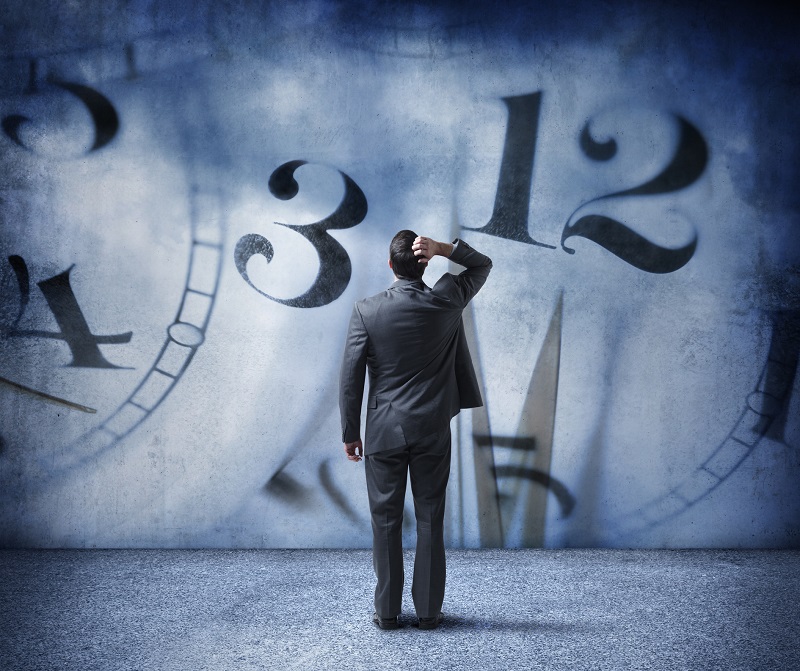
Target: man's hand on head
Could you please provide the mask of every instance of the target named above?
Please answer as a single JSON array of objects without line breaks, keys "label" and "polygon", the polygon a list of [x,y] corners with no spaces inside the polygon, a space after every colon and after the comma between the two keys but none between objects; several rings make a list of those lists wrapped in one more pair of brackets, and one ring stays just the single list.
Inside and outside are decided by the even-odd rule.
[{"label": "man's hand on head", "polygon": [[439,242],[423,236],[418,236],[412,245],[415,256],[419,257],[419,263],[427,264],[432,257],[437,255],[449,257],[453,249],[453,244]]},{"label": "man's hand on head", "polygon": [[344,449],[348,459],[352,461],[357,462],[361,461],[363,454],[363,445],[361,440],[359,440],[349,443],[344,443]]}]

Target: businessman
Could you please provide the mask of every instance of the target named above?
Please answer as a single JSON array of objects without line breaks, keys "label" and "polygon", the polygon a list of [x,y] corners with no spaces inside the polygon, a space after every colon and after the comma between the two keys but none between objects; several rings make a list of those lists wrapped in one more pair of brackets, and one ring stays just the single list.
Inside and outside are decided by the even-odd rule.
[{"label": "businessman", "polygon": [[[443,532],[446,487],[450,468],[450,421],[462,408],[479,407],[482,402],[463,328],[462,311],[484,284],[493,265],[490,259],[460,240],[445,244],[404,229],[395,235],[390,244],[389,265],[397,280],[385,291],[355,303],[350,321],[340,375],[340,407],[344,447],[348,459],[357,462],[364,458],[373,533],[373,565],[376,576],[373,622],[382,629],[397,629],[403,589],[402,524],[406,483],[409,471],[414,500],[417,534],[412,595],[420,629],[434,629],[441,623],[446,574]],[[439,254],[467,268],[458,275],[446,273],[431,289],[421,280],[429,260]],[[370,370],[366,432],[362,441],[360,419],[366,370]]]}]

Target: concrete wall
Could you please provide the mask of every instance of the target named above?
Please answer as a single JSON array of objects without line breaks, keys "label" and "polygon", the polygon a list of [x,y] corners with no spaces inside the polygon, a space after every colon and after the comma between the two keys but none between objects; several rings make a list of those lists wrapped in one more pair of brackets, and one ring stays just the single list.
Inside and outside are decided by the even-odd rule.
[{"label": "concrete wall", "polygon": [[[459,236],[494,259],[493,275],[465,317],[487,405],[455,419],[447,540],[452,546],[797,547],[800,542],[800,447],[798,362],[800,314],[797,22],[789,15],[725,3],[642,3],[629,10],[599,3],[466,4],[342,2],[266,3],[241,1],[221,3],[13,2],[4,5],[0,83],[0,283],[0,544],[37,547],[365,547],[371,542],[362,467],[345,460],[340,441],[336,380],[351,303],[388,285],[387,242],[402,227],[443,240]],[[429,283],[451,268],[438,258],[426,272]]]}]

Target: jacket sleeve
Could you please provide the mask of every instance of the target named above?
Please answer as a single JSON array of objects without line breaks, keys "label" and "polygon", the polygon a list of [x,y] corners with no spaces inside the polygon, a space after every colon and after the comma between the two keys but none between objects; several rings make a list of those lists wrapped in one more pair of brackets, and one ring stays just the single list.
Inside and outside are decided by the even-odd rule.
[{"label": "jacket sleeve", "polygon": [[485,282],[492,268],[492,262],[489,257],[475,250],[462,240],[456,238],[453,250],[449,259],[457,264],[467,267],[464,271],[457,275],[451,275],[461,294],[464,306],[477,294]]},{"label": "jacket sleeve", "polygon": [[357,305],[354,306],[349,325],[345,346],[340,375],[339,401],[342,430],[342,441],[346,443],[353,442],[361,438],[360,429],[360,419],[366,370],[368,335]]}]

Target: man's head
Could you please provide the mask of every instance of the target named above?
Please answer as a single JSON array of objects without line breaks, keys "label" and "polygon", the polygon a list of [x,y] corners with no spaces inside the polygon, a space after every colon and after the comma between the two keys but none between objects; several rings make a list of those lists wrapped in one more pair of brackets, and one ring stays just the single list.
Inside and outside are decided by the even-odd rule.
[{"label": "man's head", "polygon": [[393,237],[390,246],[389,264],[396,276],[401,279],[417,280],[421,278],[425,270],[427,263],[419,263],[419,257],[415,255],[412,249],[412,245],[417,237],[417,234],[409,230],[402,230]]}]

